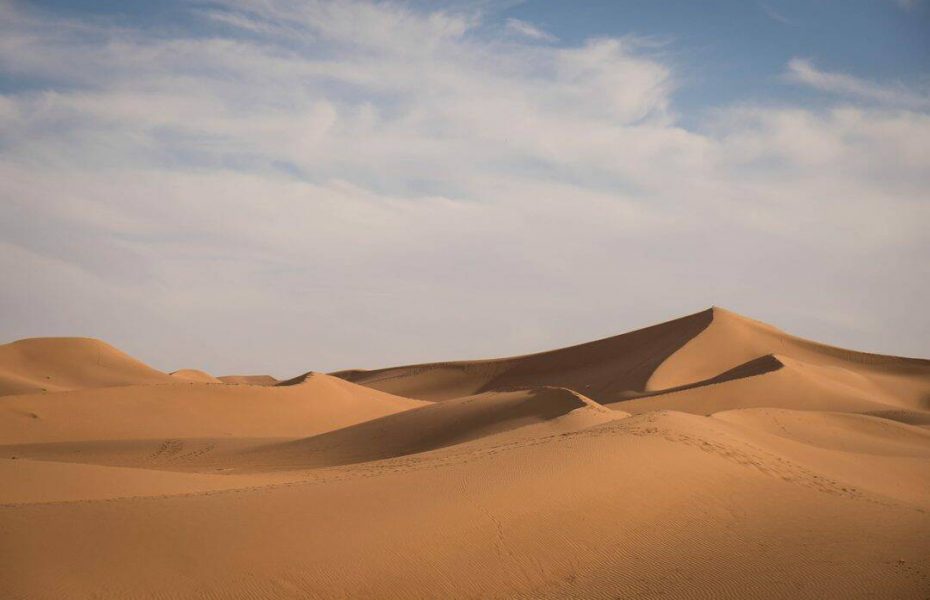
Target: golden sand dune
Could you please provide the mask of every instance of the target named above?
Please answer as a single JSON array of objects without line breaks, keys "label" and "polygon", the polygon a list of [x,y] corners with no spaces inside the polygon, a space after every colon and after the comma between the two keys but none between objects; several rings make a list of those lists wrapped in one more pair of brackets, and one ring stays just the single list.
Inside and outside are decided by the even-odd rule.
[{"label": "golden sand dune", "polygon": [[[58,342],[24,360],[0,353],[2,371],[11,391],[0,405],[0,598],[876,598],[930,598],[930,362],[857,353],[805,341],[719,308],[648,328],[567,349],[515,358],[340,372],[338,377],[311,372],[282,382],[269,377],[218,378],[191,369],[168,376],[125,357],[120,378],[102,376],[85,352],[66,355]],[[70,384],[40,392],[33,382],[48,371]]]},{"label": "golden sand dune", "polygon": [[[717,307],[676,320],[594,342],[538,354],[502,359],[425,364],[368,371],[357,370],[332,373],[347,380],[396,394],[433,401],[512,386],[549,385],[574,389],[604,405],[665,392],[672,393],[774,372],[789,364],[796,377],[783,377],[782,391],[791,387],[795,379],[819,379],[823,374],[830,383],[845,388],[840,395],[873,399],[874,405],[861,404],[864,408],[885,406],[930,408],[930,361],[853,352],[805,340]],[[783,401],[792,406],[791,394],[779,394],[781,401],[770,395],[761,406],[777,406]],[[795,392],[803,393],[807,381],[798,381]],[[690,411],[689,405],[675,405],[676,410]],[[710,412],[700,407],[694,412]]]},{"label": "golden sand dune", "polygon": [[196,369],[181,369],[170,373],[171,376],[180,380],[201,383],[224,383],[220,379],[215,377],[204,371]]},{"label": "golden sand dune", "polygon": [[3,509],[4,543],[17,551],[0,565],[0,580],[11,597],[90,597],[101,592],[112,597],[214,597],[539,598],[671,597],[676,598],[913,598],[925,591],[930,560],[927,537],[930,505],[913,492],[930,485],[928,459],[897,480],[864,490],[832,473],[786,457],[757,442],[757,433],[713,418],[660,412],[607,423],[566,435],[558,434],[461,452],[439,452],[314,473],[302,480],[227,491],[133,498],[115,501],[17,505]]},{"label": "golden sand dune", "polygon": [[625,413],[609,410],[570,390],[562,388],[532,388],[505,392],[492,392],[459,398],[406,411],[304,439],[265,446],[250,450],[235,458],[237,463],[264,468],[296,468],[329,466],[373,461],[423,452],[476,440],[496,441],[498,434],[518,432],[522,435],[544,435],[574,431],[623,417]]},{"label": "golden sand dune", "polygon": [[173,382],[170,376],[140,362],[119,350],[101,341],[88,338],[35,338],[22,340],[0,346],[0,395],[136,384],[152,384]]},{"label": "golden sand dune", "polygon": [[151,386],[128,386],[64,392],[53,394],[30,394],[4,397],[0,403],[0,439],[5,443],[24,443],[103,440],[229,437],[286,437],[307,436],[351,425],[426,404],[422,401],[399,397],[353,384],[334,377],[318,374],[299,385],[288,387],[256,387],[213,384],[179,383]]},{"label": "golden sand dune", "polygon": [[619,404],[625,410],[635,413],[660,409],[670,409],[703,414],[732,408],[777,407],[795,409],[848,411],[862,413],[900,409],[927,409],[926,401],[921,393],[927,388],[918,374],[899,378],[900,387],[886,385],[888,375],[876,370],[849,368],[807,363],[782,356],[770,356],[755,360],[756,365],[765,360],[773,368],[759,371],[752,377],[724,379],[705,385],[701,384],[686,386],[633,398]]}]

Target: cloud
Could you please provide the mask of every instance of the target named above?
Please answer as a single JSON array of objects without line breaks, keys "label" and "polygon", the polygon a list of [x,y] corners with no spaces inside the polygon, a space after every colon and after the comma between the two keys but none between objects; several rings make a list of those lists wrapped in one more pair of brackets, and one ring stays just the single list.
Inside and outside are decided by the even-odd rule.
[{"label": "cloud", "polygon": [[[34,83],[0,95],[0,228],[4,243],[0,295],[5,337],[77,333],[103,337],[167,369],[194,366],[220,371],[268,370],[276,374],[529,351],[606,335],[717,303],[789,325],[816,314],[836,318],[835,342],[900,352],[925,352],[913,330],[929,326],[914,305],[929,293],[925,265],[930,124],[924,105],[872,95],[864,106],[823,108],[747,106],[724,107],[692,129],[680,124],[674,102],[679,76],[674,65],[636,38],[595,38],[560,47],[514,33],[474,11],[448,12],[384,3],[227,1],[193,13],[198,33],[144,30],[102,22],[82,22],[6,4],[0,22],[0,70]],[[849,83],[794,60],[788,70],[848,95]]]},{"label": "cloud", "polygon": [[542,30],[528,22],[512,18],[508,18],[506,22],[506,29],[511,32],[530,39],[544,41],[556,41],[558,38]]},{"label": "cloud", "polygon": [[891,106],[898,106],[908,108],[927,108],[930,104],[928,93],[917,93],[901,85],[894,86],[882,85],[846,74],[823,71],[818,69],[808,60],[795,57],[789,61],[785,76],[788,80],[815,88],[822,91],[842,96],[850,97]]},{"label": "cloud", "polygon": [[778,12],[766,3],[759,2],[758,5],[764,14],[771,19],[782,24],[792,26],[797,26],[797,23]]}]

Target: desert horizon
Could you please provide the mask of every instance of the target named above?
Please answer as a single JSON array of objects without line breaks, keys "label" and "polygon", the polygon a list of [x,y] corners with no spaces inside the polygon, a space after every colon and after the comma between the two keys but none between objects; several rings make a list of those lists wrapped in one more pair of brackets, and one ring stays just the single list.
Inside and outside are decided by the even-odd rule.
[{"label": "desert horizon", "polygon": [[82,597],[432,598],[443,597],[561,598],[694,597],[922,597],[930,583],[930,360],[859,353],[800,339],[768,325],[717,307],[585,344],[516,357],[302,374],[283,381],[264,374],[215,376],[193,367],[171,373],[159,372],[102,341],[85,338],[29,338],[0,346],[0,519],[6,558],[0,566],[0,596],[13,598]]}]

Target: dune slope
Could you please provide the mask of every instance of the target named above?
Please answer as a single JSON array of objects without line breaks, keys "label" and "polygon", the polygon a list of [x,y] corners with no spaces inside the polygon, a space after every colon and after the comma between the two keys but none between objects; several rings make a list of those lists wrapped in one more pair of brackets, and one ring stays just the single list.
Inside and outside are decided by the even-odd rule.
[{"label": "dune slope", "polygon": [[[356,383],[402,395],[434,401],[513,386],[546,385],[571,388],[602,404],[615,404],[624,409],[625,401],[730,382],[780,371],[788,362],[796,377],[782,377],[781,390],[789,392],[777,400],[771,394],[765,402],[787,402],[786,406],[797,407],[791,399],[795,392],[803,395],[808,380],[824,377],[854,399],[870,399],[860,406],[873,409],[893,407],[930,410],[930,361],[853,352],[801,339],[740,315],[716,307],[683,318],[595,342],[539,354],[492,360],[427,364],[368,371],[357,370],[333,373]],[[684,404],[675,404],[677,410],[691,410]],[[635,405],[649,406],[638,400]]]},{"label": "dune slope", "polygon": [[188,381],[200,383],[223,383],[221,380],[204,371],[196,369],[181,369],[170,373],[171,376],[182,381]]},{"label": "dune slope", "polygon": [[676,413],[651,413],[575,431],[454,452],[449,449],[409,457],[321,471],[306,480],[227,491],[101,501],[0,506],[7,560],[0,563],[0,594],[9,597],[134,597],[369,598],[661,598],[912,598],[926,591],[930,570],[929,505],[888,488],[864,491],[826,471],[818,471],[760,445],[751,430],[716,419]]},{"label": "dune slope", "polygon": [[0,398],[0,444],[105,440],[209,438],[261,438],[309,436],[424,405],[422,401],[398,397],[318,373],[299,385],[285,387],[235,386],[218,384],[178,383],[150,386],[129,386],[48,394],[28,394]]},{"label": "dune slope", "polygon": [[477,440],[497,440],[499,434],[543,435],[568,432],[621,418],[625,414],[609,410],[574,392],[563,388],[532,388],[502,392],[489,392],[424,406],[304,439],[270,445],[248,451],[232,458],[232,464],[258,465],[264,468],[300,468],[328,466],[373,461],[418,453]]},{"label": "dune slope", "polygon": [[699,313],[629,333],[563,349],[518,357],[480,361],[449,362],[398,367],[369,371],[357,370],[332,373],[357,383],[406,396],[435,401],[507,387],[548,385],[573,389],[597,401],[602,395],[620,391],[644,389],[649,378],[662,362],[708,326],[713,320],[712,310]]},{"label": "dune slope", "polygon": [[63,338],[33,338],[0,345],[0,396],[4,395],[125,385],[169,383],[174,381],[169,375],[156,370],[102,341],[88,338]]}]

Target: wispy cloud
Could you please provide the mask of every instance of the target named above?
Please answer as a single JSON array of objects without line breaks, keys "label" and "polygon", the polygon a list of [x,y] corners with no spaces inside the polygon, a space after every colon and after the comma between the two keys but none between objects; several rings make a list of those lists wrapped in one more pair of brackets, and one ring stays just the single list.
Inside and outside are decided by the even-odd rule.
[{"label": "wispy cloud", "polygon": [[918,93],[902,85],[883,85],[842,73],[824,71],[816,68],[809,60],[795,57],[789,61],[785,75],[788,80],[809,86],[822,91],[891,106],[915,108],[924,108],[930,105],[930,90],[925,93]]},{"label": "wispy cloud", "polygon": [[555,41],[559,38],[549,33],[548,33],[528,22],[512,18],[506,20],[506,26],[507,30],[516,34],[530,39],[544,41]]},{"label": "wispy cloud", "polygon": [[782,24],[792,26],[797,26],[798,24],[794,21],[786,17],[767,4],[759,1],[758,5],[762,12],[771,19]]},{"label": "wispy cloud", "polygon": [[[594,337],[719,302],[766,316],[773,277],[806,311],[834,309],[820,292],[827,280],[846,313],[924,314],[901,307],[929,294],[928,278],[895,275],[879,263],[895,262],[900,273],[924,273],[930,184],[930,118],[914,92],[887,95],[879,85],[818,71],[805,61],[791,61],[792,78],[828,91],[875,101],[815,111],[792,106],[725,108],[688,130],[675,117],[674,102],[679,74],[658,52],[632,38],[596,38],[572,45],[542,44],[471,12],[417,10],[407,5],[355,2],[228,1],[198,14],[207,30],[195,35],[82,22],[6,4],[0,23],[0,71],[44,82],[0,95],[0,278],[0,305],[6,336],[75,333],[103,336],[154,358],[177,356],[181,366],[290,372],[527,350]],[[910,291],[862,297],[863,287]],[[219,348],[247,348],[235,364]]]}]

